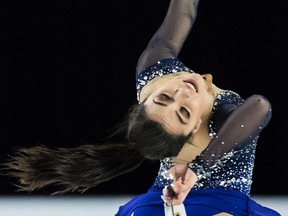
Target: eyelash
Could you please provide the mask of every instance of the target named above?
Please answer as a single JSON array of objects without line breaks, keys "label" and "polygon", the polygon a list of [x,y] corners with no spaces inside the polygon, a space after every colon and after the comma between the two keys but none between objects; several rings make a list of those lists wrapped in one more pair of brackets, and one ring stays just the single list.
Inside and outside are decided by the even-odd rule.
[{"label": "eyelash", "polygon": [[160,97],[162,100],[168,101],[172,100],[172,98],[166,94],[161,94]]},{"label": "eyelash", "polygon": [[[190,114],[186,108],[182,107],[181,106],[180,111],[183,115],[185,115],[186,118],[190,118]],[[168,101],[173,100],[169,95],[165,94],[161,94],[160,97],[161,101],[162,100]]]},{"label": "eyelash", "polygon": [[180,111],[184,116],[185,114],[185,117],[189,118],[190,116],[190,114],[186,108],[182,107],[181,106]]}]

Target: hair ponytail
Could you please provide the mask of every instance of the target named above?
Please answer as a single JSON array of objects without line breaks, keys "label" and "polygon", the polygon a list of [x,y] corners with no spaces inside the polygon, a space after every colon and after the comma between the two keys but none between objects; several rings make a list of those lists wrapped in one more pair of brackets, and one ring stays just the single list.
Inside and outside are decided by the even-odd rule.
[{"label": "hair ponytail", "polygon": [[59,185],[64,187],[64,189],[55,193],[65,193],[71,191],[76,191],[83,192],[90,188],[94,187],[101,183],[133,170],[140,166],[144,159],[157,160],[177,155],[185,143],[192,134],[185,135],[174,135],[170,134],[157,122],[149,120],[146,114],[144,103],[132,107],[129,113],[127,120],[123,123],[117,129],[109,138],[110,140],[114,139],[121,140],[119,143],[111,140],[110,144],[89,144],[83,145],[73,148],[61,148],[51,149],[44,146],[38,146],[19,149],[11,159],[5,165],[9,176],[18,178],[20,191],[33,191],[49,185]]},{"label": "hair ponytail", "polygon": [[88,145],[88,144],[73,148],[64,148],[50,149],[44,146],[39,146],[19,149],[13,157],[5,164],[8,170],[8,175],[18,178],[19,186],[19,191],[33,191],[49,185],[59,185],[64,187],[64,189],[54,193],[62,193],[78,191],[79,192],[84,192],[89,188],[94,187],[103,182],[105,182],[120,175],[131,171],[137,168],[144,160],[144,158],[138,151],[126,144],[114,144]]}]

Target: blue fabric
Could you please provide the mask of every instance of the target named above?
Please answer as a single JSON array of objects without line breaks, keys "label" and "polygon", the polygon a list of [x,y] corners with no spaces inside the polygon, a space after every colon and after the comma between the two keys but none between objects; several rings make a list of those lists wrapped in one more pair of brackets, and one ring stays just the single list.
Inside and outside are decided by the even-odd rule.
[{"label": "blue fabric", "polygon": [[[202,189],[204,190],[191,191],[185,200],[184,203],[186,210],[188,216],[192,215],[203,216],[209,216],[223,212],[231,214],[235,216],[280,216],[280,214],[273,210],[263,206],[257,203],[247,196],[242,193],[235,191],[231,190],[217,189]],[[137,196],[124,205],[119,208],[119,210],[115,216],[130,216],[134,211],[134,216],[151,216],[155,215],[160,216],[164,216],[164,211],[163,202],[161,198],[162,190],[151,187],[147,193]]]},{"label": "blue fabric", "polygon": [[[209,216],[224,212],[237,216],[281,216],[276,211],[260,205],[250,198],[250,194],[255,155],[258,138],[260,133],[270,120],[272,109],[264,109],[259,104],[259,98],[253,97],[244,99],[235,92],[228,90],[222,90],[216,97],[213,106],[209,127],[209,133],[214,136],[206,149],[190,163],[188,165],[195,173],[198,179],[191,191],[186,198],[184,202],[186,210],[188,216]],[[166,158],[160,161],[160,168],[158,174],[152,186],[147,193],[137,196],[126,204],[120,207],[116,216],[130,216],[134,211],[134,216],[164,216],[164,204],[161,198],[162,190],[169,182],[163,177],[173,164],[172,158]],[[137,99],[141,90],[147,83],[156,77],[184,71],[190,73],[194,72],[185,66],[178,58],[171,58],[169,59],[164,59],[149,67],[139,74],[136,80],[137,92]],[[221,132],[221,128],[225,127],[225,122],[229,115],[231,124]],[[215,139],[215,137],[221,137],[221,139]],[[260,99],[265,102],[264,98]],[[241,106],[241,110],[237,108]]]},{"label": "blue fabric", "polygon": [[140,74],[136,76],[136,84],[137,96],[138,102],[140,102],[139,97],[140,99],[140,93],[142,89],[146,84],[152,80],[157,77],[162,76],[169,74],[172,74],[180,72],[194,73],[194,71],[184,65],[179,59],[175,58],[167,58],[169,59],[164,59],[156,62],[156,63],[151,66],[144,69]]}]

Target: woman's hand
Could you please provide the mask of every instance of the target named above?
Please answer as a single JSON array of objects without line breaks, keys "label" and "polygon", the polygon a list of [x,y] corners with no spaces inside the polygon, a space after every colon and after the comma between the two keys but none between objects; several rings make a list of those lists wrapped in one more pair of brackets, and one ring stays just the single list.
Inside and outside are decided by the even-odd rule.
[{"label": "woman's hand", "polygon": [[[168,172],[174,177],[174,181],[170,188],[166,187],[163,190],[163,194],[161,197],[165,203],[169,205],[172,201],[173,205],[178,205],[182,203],[196,182],[197,181],[197,177],[195,173],[190,169],[188,168],[186,164],[175,164]],[[170,190],[173,189],[173,191]]]}]

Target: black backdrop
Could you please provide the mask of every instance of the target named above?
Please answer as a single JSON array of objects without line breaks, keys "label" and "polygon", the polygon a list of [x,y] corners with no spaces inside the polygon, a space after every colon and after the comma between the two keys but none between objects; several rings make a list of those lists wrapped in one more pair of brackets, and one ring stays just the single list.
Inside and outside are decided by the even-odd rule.
[{"label": "black backdrop", "polygon": [[[94,143],[102,141],[107,136],[107,131],[123,120],[130,106],[136,102],[134,75],[137,59],[152,35],[161,23],[169,3],[168,0],[151,0],[101,1],[97,0],[51,1],[14,1],[0,1],[0,4],[0,129],[0,156],[1,162],[7,159],[7,155],[12,153],[14,148],[42,144],[52,148],[57,147],[70,147],[89,142]],[[252,194],[288,194],[287,178],[287,120],[288,54],[287,8],[283,0],[267,1],[253,0],[248,2],[225,0],[218,1],[210,0],[201,0],[198,17],[179,57],[188,66],[200,73],[212,73],[216,84],[225,89],[232,89],[240,93],[244,98],[254,93],[265,95],[271,101],[273,108],[272,120],[262,133],[258,145],[252,190]],[[113,193],[141,193],[146,191],[151,184],[158,170],[158,162],[145,161],[139,169],[89,190],[86,194]],[[14,179],[3,176],[0,180],[0,194],[22,194],[15,192]],[[55,188],[49,187],[33,194],[49,194]]]}]

